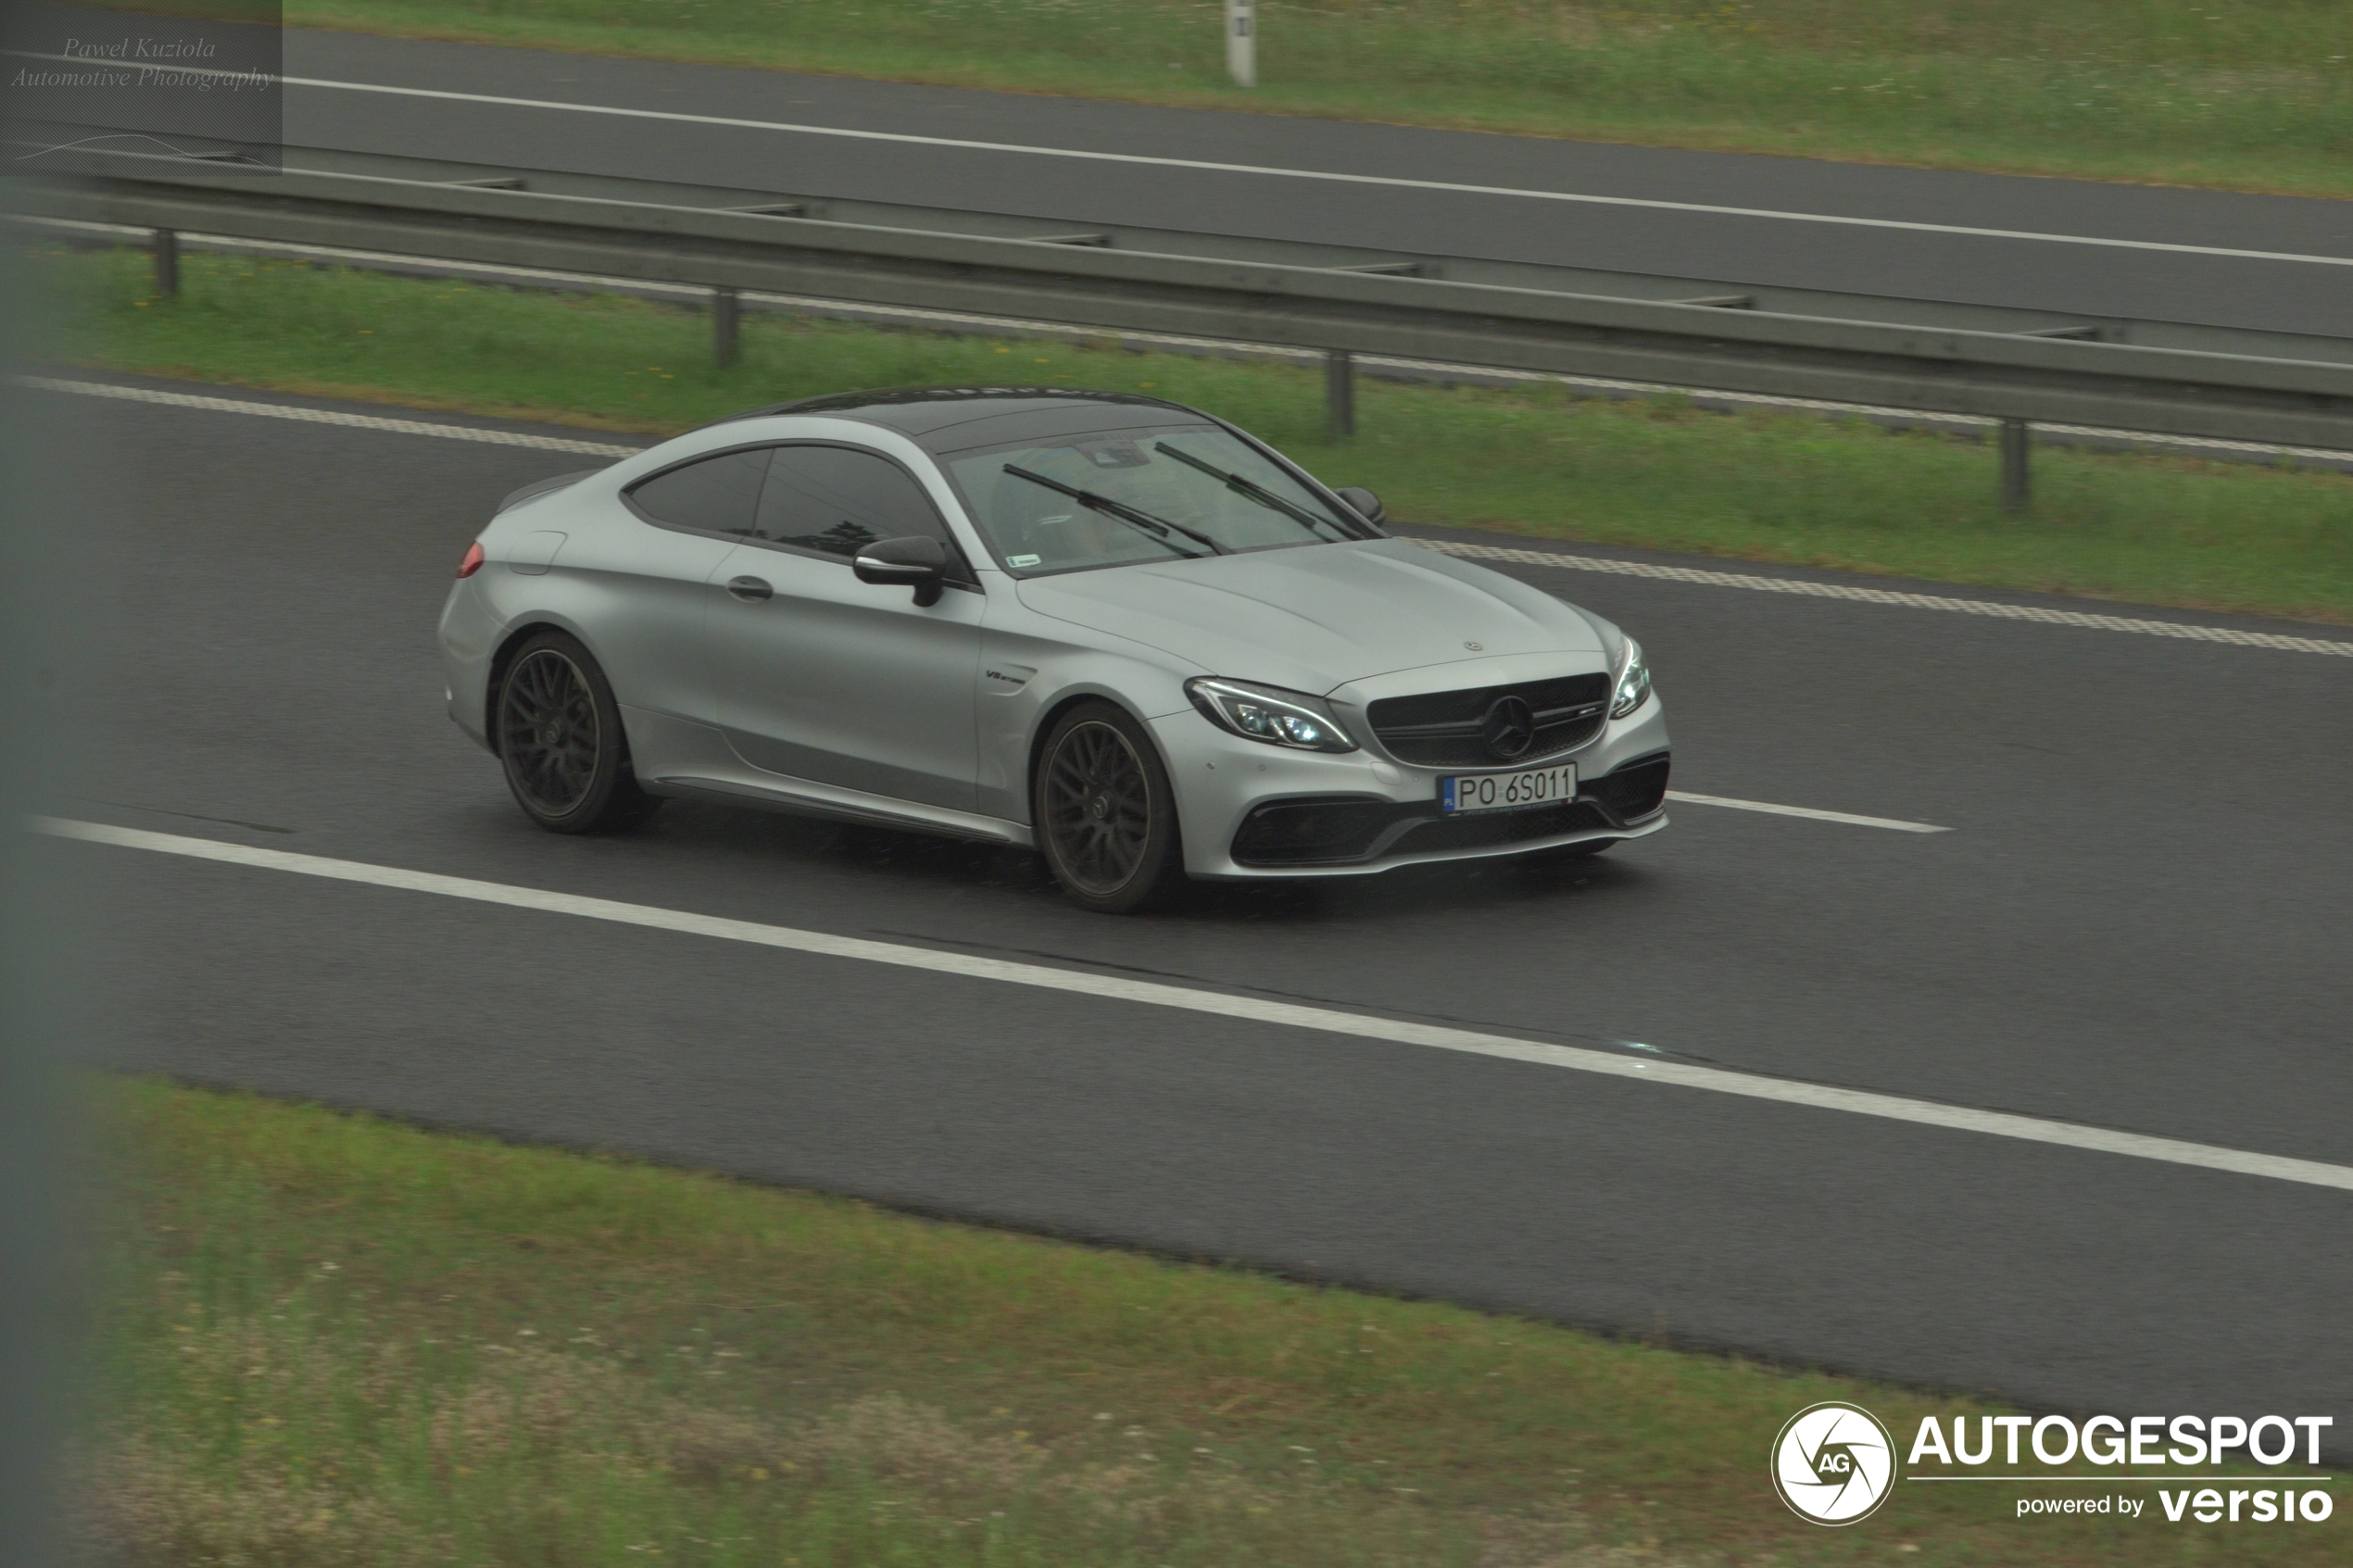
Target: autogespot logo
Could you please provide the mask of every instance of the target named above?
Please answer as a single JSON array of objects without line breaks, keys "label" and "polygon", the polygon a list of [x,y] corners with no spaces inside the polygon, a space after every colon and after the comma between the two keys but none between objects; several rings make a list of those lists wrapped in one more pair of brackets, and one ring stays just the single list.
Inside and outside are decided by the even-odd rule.
[{"label": "autogespot logo", "polygon": [[1894,1488],[1896,1466],[1894,1444],[1887,1428],[1865,1409],[1843,1402],[1824,1402],[1802,1410],[1785,1424],[1773,1444],[1770,1466],[1776,1490],[1788,1508],[1811,1523],[1830,1526],[1848,1525],[1875,1512]]}]

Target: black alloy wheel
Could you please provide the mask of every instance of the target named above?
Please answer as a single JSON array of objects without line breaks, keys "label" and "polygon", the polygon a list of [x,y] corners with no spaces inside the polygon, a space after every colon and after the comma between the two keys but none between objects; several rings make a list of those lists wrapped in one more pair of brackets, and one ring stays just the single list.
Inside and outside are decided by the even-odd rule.
[{"label": "black alloy wheel", "polygon": [[542,827],[563,834],[610,831],[642,822],[661,803],[639,787],[632,771],[616,703],[600,669],[575,638],[552,631],[536,634],[518,649],[505,669],[497,696],[495,735],[510,790],[526,813]]},{"label": "black alloy wheel", "polygon": [[1034,817],[1040,847],[1058,883],[1074,900],[1101,913],[1134,911],[1164,895],[1181,881],[1181,844],[1170,786],[1155,748],[1137,721],[1109,702],[1088,702],[1075,708],[1059,720],[1042,748],[1034,790]]}]

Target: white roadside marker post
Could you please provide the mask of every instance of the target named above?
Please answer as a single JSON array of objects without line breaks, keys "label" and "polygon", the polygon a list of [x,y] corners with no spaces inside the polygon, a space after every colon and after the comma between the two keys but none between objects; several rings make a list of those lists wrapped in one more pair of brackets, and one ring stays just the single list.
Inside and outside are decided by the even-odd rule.
[{"label": "white roadside marker post", "polygon": [[1255,40],[1254,0],[1226,0],[1227,61],[1230,76],[1236,84],[1246,88],[1255,86]]}]

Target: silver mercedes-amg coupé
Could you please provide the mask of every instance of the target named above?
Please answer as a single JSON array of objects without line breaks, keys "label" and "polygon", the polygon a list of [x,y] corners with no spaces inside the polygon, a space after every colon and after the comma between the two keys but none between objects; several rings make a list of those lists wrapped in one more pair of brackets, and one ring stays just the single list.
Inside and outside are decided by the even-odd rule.
[{"label": "silver mercedes-amg coup\u00e9", "polygon": [[1640,646],[1612,624],[1523,583],[1382,532],[1382,505],[1366,490],[1327,488],[1262,442],[1210,414],[1148,397],[1051,389],[955,388],[843,395],[761,409],[685,434],[601,470],[547,480],[510,495],[465,556],[441,621],[451,716],[498,758],[522,810],[558,833],[612,829],[641,822],[667,797],[712,800],[1038,848],[1070,897],[1094,910],[1127,911],[1191,878],[1353,876],[1417,862],[1541,852],[1587,854],[1664,827],[1668,735]]}]

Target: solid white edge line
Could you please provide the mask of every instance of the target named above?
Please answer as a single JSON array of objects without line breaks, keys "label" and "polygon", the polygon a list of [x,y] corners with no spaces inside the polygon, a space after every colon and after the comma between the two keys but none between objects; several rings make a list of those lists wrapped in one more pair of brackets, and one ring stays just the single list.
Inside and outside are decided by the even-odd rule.
[{"label": "solid white edge line", "polygon": [[[1409,537],[1406,542],[1463,558],[1494,560],[1723,587],[1911,608],[2103,631],[2353,658],[2353,640],[2313,638],[1928,595],[1797,578],[1780,578],[1613,559],[1562,551],[1492,546],[1454,540]],[[635,456],[646,447],[396,419],[103,383],[92,383],[33,375],[16,375],[14,383],[54,392],[488,444],[618,458]]]},{"label": "solid white edge line", "polygon": [[1666,1061],[1643,1061],[1589,1048],[1546,1045],[1466,1030],[822,933],[409,870],[73,820],[35,816],[28,826],[63,838],[559,914],[1078,995],[1707,1091],[1765,1101],[2353,1192],[2353,1167]]},{"label": "solid white edge line", "polygon": [[1670,790],[1666,795],[1672,801],[1917,834],[1938,834],[1954,831],[1948,827],[1913,822]]},{"label": "solid white edge line", "polygon": [[[1707,204],[1517,188],[994,142],[498,95],[280,75],[283,85],[540,109],[966,150],[1470,194],[1939,234],[2353,268],[2353,257],[2266,251]],[[91,66],[103,63],[60,55],[5,49],[0,54]],[[179,73],[250,77],[252,72],[171,66]]]}]

